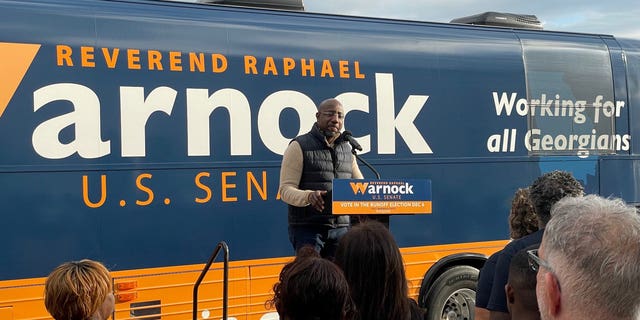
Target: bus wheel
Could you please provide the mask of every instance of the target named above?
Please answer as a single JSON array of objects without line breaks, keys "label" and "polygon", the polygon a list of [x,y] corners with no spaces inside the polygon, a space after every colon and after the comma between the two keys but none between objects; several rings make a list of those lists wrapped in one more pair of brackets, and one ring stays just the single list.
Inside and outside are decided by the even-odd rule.
[{"label": "bus wheel", "polygon": [[468,266],[456,266],[447,270],[436,279],[426,298],[427,315],[429,320],[474,320],[475,296],[479,271],[475,268]]}]

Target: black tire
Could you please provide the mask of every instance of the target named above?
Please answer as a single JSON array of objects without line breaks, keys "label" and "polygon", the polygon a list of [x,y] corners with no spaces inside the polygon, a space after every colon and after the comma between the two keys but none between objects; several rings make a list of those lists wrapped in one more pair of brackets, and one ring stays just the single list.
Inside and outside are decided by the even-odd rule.
[{"label": "black tire", "polygon": [[456,266],[447,270],[439,276],[433,284],[426,298],[427,320],[474,320],[475,299],[479,270],[470,266]]}]

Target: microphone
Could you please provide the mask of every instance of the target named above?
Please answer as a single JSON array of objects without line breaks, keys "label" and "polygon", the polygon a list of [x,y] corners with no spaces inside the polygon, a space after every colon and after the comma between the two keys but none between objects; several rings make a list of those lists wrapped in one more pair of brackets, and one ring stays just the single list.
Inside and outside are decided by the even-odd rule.
[{"label": "microphone", "polygon": [[347,130],[345,130],[342,134],[344,138],[345,139],[349,142],[353,149],[360,151],[362,151],[363,150],[359,143],[356,140],[352,135],[351,131]]}]

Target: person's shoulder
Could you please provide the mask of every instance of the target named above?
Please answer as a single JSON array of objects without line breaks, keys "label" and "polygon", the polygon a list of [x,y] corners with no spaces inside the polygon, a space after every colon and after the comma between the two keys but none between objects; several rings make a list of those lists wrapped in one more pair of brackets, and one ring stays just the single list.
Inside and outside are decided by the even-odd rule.
[{"label": "person's shoulder", "polygon": [[308,137],[309,133],[303,133],[305,134],[301,134],[297,136],[290,140],[290,143],[295,142],[301,139],[304,139],[307,135]]},{"label": "person's shoulder", "polygon": [[410,317],[411,320],[423,320],[424,318],[425,312],[426,310],[420,307],[419,306],[416,301],[412,299],[407,297],[409,301]]},{"label": "person's shoulder", "polygon": [[307,141],[312,141],[316,139],[313,135],[311,131],[297,136],[291,140],[290,144],[294,142],[301,143]]},{"label": "person's shoulder", "polygon": [[287,146],[284,152],[284,155],[290,155],[295,152],[300,153],[302,152],[302,148],[301,147],[300,142],[294,139],[295,140],[291,140]]},{"label": "person's shoulder", "polygon": [[524,248],[536,244],[540,244],[544,230],[542,229],[518,239],[512,241],[507,245],[503,251],[511,255],[515,254],[516,252]]},{"label": "person's shoulder", "polygon": [[485,263],[485,264],[489,263],[491,264],[495,264],[499,259],[501,255],[503,250],[500,250],[494,253],[489,257]]},{"label": "person's shoulder", "polygon": [[544,229],[540,229],[542,230],[537,230],[537,231],[523,237],[520,240],[521,249],[522,249],[529,246],[541,243],[543,234],[544,234]]}]

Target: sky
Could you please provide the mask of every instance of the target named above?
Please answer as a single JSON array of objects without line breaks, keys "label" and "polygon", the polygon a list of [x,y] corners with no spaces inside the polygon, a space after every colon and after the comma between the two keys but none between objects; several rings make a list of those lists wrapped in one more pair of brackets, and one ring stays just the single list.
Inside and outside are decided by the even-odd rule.
[{"label": "sky", "polygon": [[635,0],[519,0],[361,0],[304,0],[305,11],[312,12],[401,19],[422,21],[441,22],[448,22],[452,19],[490,11],[536,15],[543,24],[544,29],[549,30],[609,34],[619,37],[627,37],[640,39],[640,1]]}]

